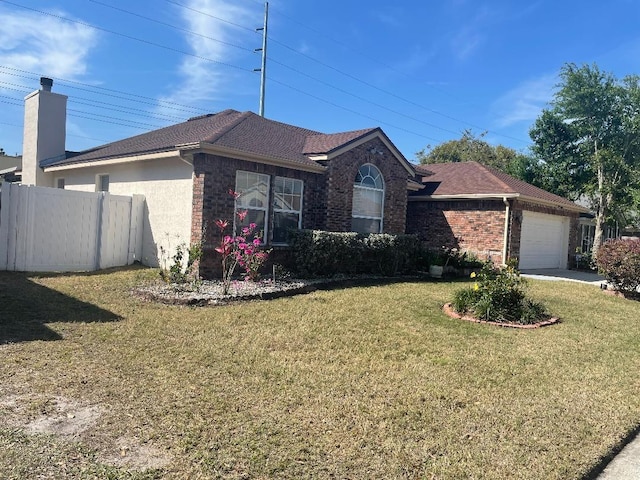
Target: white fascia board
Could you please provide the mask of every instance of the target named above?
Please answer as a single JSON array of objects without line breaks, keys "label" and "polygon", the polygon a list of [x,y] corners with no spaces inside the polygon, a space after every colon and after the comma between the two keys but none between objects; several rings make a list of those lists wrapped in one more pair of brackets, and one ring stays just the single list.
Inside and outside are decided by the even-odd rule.
[{"label": "white fascia board", "polygon": [[428,201],[466,200],[473,200],[490,199],[501,200],[505,198],[510,199],[516,198],[520,201],[557,208],[562,210],[573,211],[583,213],[587,213],[591,210],[576,204],[572,205],[567,205],[532,197],[524,196],[517,193],[504,194],[496,193],[494,194],[477,194],[467,195],[463,194],[453,195],[436,195],[414,196],[408,198],[409,202]]},{"label": "white fascia board", "polygon": [[173,158],[180,159],[180,152],[177,150],[171,150],[171,151],[137,155],[100,160],[90,161],[49,166],[43,168],[44,172],[53,172],[78,169],[81,168],[97,167],[128,163],[161,159]]},{"label": "white fascia board", "polygon": [[198,142],[191,144],[177,145],[180,150],[182,155],[191,155],[199,152],[223,156],[253,162],[289,168],[301,171],[305,171],[313,173],[321,173],[325,172],[327,168],[321,165],[308,165],[285,159],[270,157],[269,156],[246,152],[235,149],[209,144],[205,142]]},{"label": "white fascia board", "polygon": [[412,166],[392,143],[389,142],[385,135],[382,135],[380,131],[373,131],[363,137],[329,153],[330,154],[310,155],[307,157],[315,161],[323,161],[330,160],[350,150],[367,142],[376,137],[380,139],[396,158],[413,177],[416,173]]},{"label": "white fascia board", "polygon": [[500,200],[504,198],[520,198],[520,194],[470,194],[446,195],[429,195],[409,197],[409,201],[436,201],[461,200],[495,199]]}]

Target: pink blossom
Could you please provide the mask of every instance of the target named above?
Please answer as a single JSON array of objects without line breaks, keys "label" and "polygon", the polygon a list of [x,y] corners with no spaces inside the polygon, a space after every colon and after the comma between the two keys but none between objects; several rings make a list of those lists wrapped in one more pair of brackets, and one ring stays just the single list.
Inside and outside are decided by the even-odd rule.
[{"label": "pink blossom", "polygon": [[228,193],[235,199],[239,198],[241,194],[241,193],[236,192],[232,189],[229,189]]},{"label": "pink blossom", "polygon": [[251,223],[250,222],[249,227],[251,230],[255,230],[257,226],[257,224],[255,223]]},{"label": "pink blossom", "polygon": [[223,231],[227,228],[228,224],[228,221],[220,219],[219,219],[215,221],[216,226],[222,231]]},{"label": "pink blossom", "polygon": [[255,247],[256,245],[256,247],[260,246],[261,242],[262,241],[258,238],[254,238],[253,242],[252,242]]},{"label": "pink blossom", "polygon": [[244,221],[248,213],[248,211],[246,210],[242,210],[237,212],[237,215],[240,220],[240,221]]}]

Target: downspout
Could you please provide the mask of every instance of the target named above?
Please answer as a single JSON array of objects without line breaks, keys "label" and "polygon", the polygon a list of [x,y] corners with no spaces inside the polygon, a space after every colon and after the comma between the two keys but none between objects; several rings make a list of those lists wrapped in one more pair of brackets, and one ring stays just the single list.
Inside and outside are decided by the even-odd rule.
[{"label": "downspout", "polygon": [[503,248],[502,255],[503,265],[506,265],[506,262],[508,250],[508,241],[509,227],[510,209],[510,205],[507,197],[503,197],[503,202],[505,205],[505,221],[503,239]]}]

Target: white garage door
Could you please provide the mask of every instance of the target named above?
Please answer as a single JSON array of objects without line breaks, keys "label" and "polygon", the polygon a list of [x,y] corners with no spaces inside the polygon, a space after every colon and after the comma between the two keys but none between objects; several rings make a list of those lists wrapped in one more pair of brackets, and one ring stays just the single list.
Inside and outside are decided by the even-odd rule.
[{"label": "white garage door", "polygon": [[521,269],[563,268],[567,268],[569,221],[567,217],[537,213],[523,210],[519,267]]}]

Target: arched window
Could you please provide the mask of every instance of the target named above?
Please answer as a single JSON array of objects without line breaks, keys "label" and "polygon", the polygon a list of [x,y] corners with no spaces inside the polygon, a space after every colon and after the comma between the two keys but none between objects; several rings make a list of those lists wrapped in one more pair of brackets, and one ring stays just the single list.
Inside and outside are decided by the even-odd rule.
[{"label": "arched window", "polygon": [[352,208],[352,230],[361,233],[378,233],[382,232],[383,222],[384,200],[384,180],[381,173],[378,168],[371,164],[364,164],[359,169],[354,184]]}]

